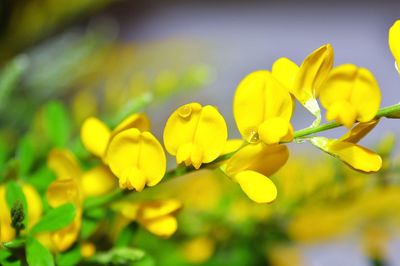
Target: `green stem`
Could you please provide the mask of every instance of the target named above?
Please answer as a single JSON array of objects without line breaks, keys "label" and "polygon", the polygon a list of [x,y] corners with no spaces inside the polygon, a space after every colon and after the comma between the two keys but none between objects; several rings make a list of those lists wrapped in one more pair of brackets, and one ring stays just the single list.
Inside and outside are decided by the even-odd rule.
[{"label": "green stem", "polygon": [[[307,136],[328,130],[342,126],[343,125],[336,122],[329,122],[313,128],[307,128],[299,130],[294,133],[294,139],[295,139]],[[385,107],[379,110],[376,116],[376,118],[380,118],[389,116],[400,112],[400,103],[398,104],[397,104]]]},{"label": "green stem", "polygon": [[[130,192],[128,191],[123,191],[118,189],[110,194],[105,196],[88,200],[85,202],[84,207],[86,209],[90,209],[106,205],[112,202],[120,199]],[[342,126],[342,125],[336,122],[330,122],[311,128],[307,128],[299,130],[294,133],[294,139],[296,139],[311,135],[317,133],[325,131]],[[178,165],[177,167],[171,170],[166,173],[163,179],[164,182],[170,179],[181,176],[188,173],[198,170],[190,166]],[[389,117],[394,115],[400,113],[400,103],[394,105],[388,106],[380,109],[377,114],[375,118]],[[203,164],[200,169],[206,168],[211,169],[218,167],[219,163],[226,160],[230,158],[234,155],[236,151],[221,156],[212,162],[211,163]]]}]

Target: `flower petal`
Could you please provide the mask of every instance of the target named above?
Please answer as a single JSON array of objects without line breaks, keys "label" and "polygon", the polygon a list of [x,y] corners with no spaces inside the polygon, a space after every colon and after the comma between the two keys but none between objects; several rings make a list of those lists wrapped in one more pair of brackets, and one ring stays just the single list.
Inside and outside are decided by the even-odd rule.
[{"label": "flower petal", "polygon": [[112,139],[115,135],[124,130],[132,128],[137,128],[138,130],[142,132],[151,130],[150,129],[150,121],[146,114],[142,113],[136,113],[129,116],[125,119],[113,130],[111,134]]},{"label": "flower petal", "polygon": [[373,75],[368,69],[364,68],[359,68],[358,72],[358,76],[355,82],[352,93],[351,98],[351,103],[356,107],[358,115],[357,120],[361,122],[366,122],[372,120],[378,112],[380,105],[381,98],[381,94],[379,86],[376,80]]},{"label": "flower petal", "polygon": [[47,163],[48,167],[55,173],[58,179],[79,179],[82,173],[79,165],[73,153],[68,150],[64,149],[53,149],[48,156]]},{"label": "flower petal", "polygon": [[237,151],[243,144],[244,143],[242,139],[229,139],[231,140],[227,140],[226,144],[221,154],[222,155],[228,154]]},{"label": "flower petal", "polygon": [[240,172],[247,170],[255,171],[267,176],[271,175],[277,171],[287,162],[289,155],[287,147],[284,145],[277,144],[271,145],[266,145],[263,143],[259,143],[257,144],[250,144],[246,146],[241,149],[230,158],[227,164],[225,171],[228,176],[233,176]]},{"label": "flower petal", "polygon": [[293,93],[294,88],[297,74],[299,70],[299,66],[292,61],[287,58],[282,57],[275,61],[272,67],[272,75],[287,88],[289,92]]},{"label": "flower petal", "polygon": [[147,132],[141,133],[137,128],[132,128],[121,132],[114,137],[111,142],[107,151],[107,161],[109,164],[111,170],[119,179],[121,187],[131,189],[135,188],[137,191],[141,191],[145,185],[154,186],[161,180],[165,173],[166,169],[166,160],[164,152],[161,145],[155,137],[151,133]]},{"label": "flower petal", "polygon": [[81,187],[84,197],[96,196],[100,196],[106,194],[111,191],[116,187],[116,179],[114,175],[110,171],[108,167],[102,165],[93,168],[83,174],[81,180]]},{"label": "flower petal", "polygon": [[87,150],[96,156],[102,158],[105,154],[111,135],[110,129],[101,121],[94,117],[88,117],[84,122],[81,128],[81,139],[84,146]]},{"label": "flower petal", "polygon": [[202,111],[199,120],[196,132],[194,138],[194,144],[200,146],[203,152],[203,162],[208,163],[216,159],[222,152],[227,140],[227,128],[226,123],[223,117],[216,108],[208,105],[202,108]]},{"label": "flower petal", "polygon": [[357,143],[365,136],[378,124],[379,120],[380,119],[375,119],[368,122],[360,123],[359,123],[339,139],[339,141],[343,141],[353,143]]},{"label": "flower petal", "polygon": [[377,172],[382,166],[382,161],[381,157],[377,154],[368,149],[353,143],[349,142],[335,140],[322,137],[314,137],[310,139],[310,142],[322,150],[335,157],[339,159],[354,169],[359,171],[368,173],[371,172]]},{"label": "flower petal", "polygon": [[145,202],[141,204],[138,213],[139,219],[142,219],[146,220],[158,218],[169,214],[172,214],[178,211],[178,210],[182,208],[182,204],[180,201],[173,199],[167,199],[165,200],[161,200]]},{"label": "flower petal", "polygon": [[177,221],[175,217],[171,215],[166,215],[155,219],[147,220],[139,220],[139,221],[147,230],[153,234],[163,238],[167,238],[169,237],[176,232],[178,225],[177,226]]},{"label": "flower petal", "polygon": [[48,202],[51,207],[55,208],[65,203],[71,202],[80,207],[81,201],[81,197],[79,187],[77,181],[73,179],[66,179],[64,180],[56,180],[52,182],[48,188],[46,193],[46,197]]},{"label": "flower petal", "polygon": [[257,134],[258,128],[262,123],[268,119],[276,117],[280,117],[286,121],[290,120],[292,113],[292,100],[290,95],[285,87],[273,77],[271,73],[267,71],[256,71],[246,76],[240,83],[235,93],[233,107],[235,120],[240,133],[247,142],[254,142],[254,138]]},{"label": "flower petal", "polygon": [[176,155],[180,146],[187,143],[192,143],[193,139],[200,115],[202,107],[199,103],[189,103],[179,108],[171,114],[166,123],[163,136],[166,149],[171,155]]},{"label": "flower petal", "polygon": [[399,72],[400,56],[400,20],[397,20],[391,27],[389,31],[388,37],[389,47],[396,61],[397,65],[397,69]]},{"label": "flower petal", "polygon": [[275,117],[275,118],[268,119],[263,123],[260,126],[258,130],[259,136],[262,141],[266,144],[275,144],[284,141],[288,142],[292,140],[293,138],[293,129],[290,123],[287,121],[279,117]]},{"label": "flower petal", "polygon": [[252,171],[242,171],[235,175],[234,178],[239,184],[242,189],[250,199],[258,203],[268,203],[274,200],[277,195],[277,191],[276,187],[272,181],[267,177],[259,173]]},{"label": "flower petal", "polygon": [[296,98],[304,105],[308,100],[315,98],[319,95],[319,91],[321,86],[325,81],[333,65],[333,59],[334,55],[332,47],[330,44],[322,46],[314,51],[309,55],[306,58],[301,65],[296,79],[296,84],[293,93]]}]

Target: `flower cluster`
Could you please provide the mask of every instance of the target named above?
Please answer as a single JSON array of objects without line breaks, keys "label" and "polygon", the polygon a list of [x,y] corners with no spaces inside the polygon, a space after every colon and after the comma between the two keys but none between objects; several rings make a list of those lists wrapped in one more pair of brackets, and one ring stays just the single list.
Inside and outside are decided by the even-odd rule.
[{"label": "flower cluster", "polygon": [[[185,104],[174,111],[167,121],[164,129],[163,140],[166,151],[176,158],[176,163],[190,171],[202,168],[219,168],[235,182],[237,182],[250,199],[259,203],[273,202],[277,195],[277,189],[269,177],[279,170],[287,161],[289,157],[287,143],[308,141],[323,151],[339,159],[354,169],[367,173],[378,171],[382,165],[382,157],[357,143],[375,127],[379,120],[378,111],[380,106],[381,94],[379,86],[373,75],[368,69],[351,64],[334,66],[334,53],[331,44],[325,44],[309,54],[300,65],[283,56],[273,63],[271,70],[258,70],[247,75],[238,85],[233,101],[233,114],[242,140],[229,140],[226,122],[216,107],[208,105],[204,106],[196,102]],[[86,119],[81,130],[81,138],[85,148],[102,160],[105,168],[109,168],[118,179],[120,187],[141,192],[146,186],[153,186],[159,183],[166,174],[166,157],[162,145],[149,131],[150,125],[149,120],[144,114],[138,113],[127,118],[112,130],[98,119],[93,117]],[[323,130],[318,130],[322,119],[320,104],[326,109],[326,120],[335,122],[332,127],[342,125],[349,129],[345,135],[337,139],[330,139],[320,136],[309,136]],[[316,118],[310,127],[296,132],[291,123],[292,116],[297,101]],[[389,31],[389,45],[397,62],[399,62],[399,37],[400,25],[397,21]]]}]

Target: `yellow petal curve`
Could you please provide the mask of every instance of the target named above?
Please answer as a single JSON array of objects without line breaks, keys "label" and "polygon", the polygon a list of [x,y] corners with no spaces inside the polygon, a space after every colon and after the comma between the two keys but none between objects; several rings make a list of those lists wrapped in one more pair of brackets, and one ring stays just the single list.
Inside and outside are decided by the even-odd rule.
[{"label": "yellow petal curve", "polygon": [[105,154],[111,135],[111,131],[103,122],[98,119],[94,117],[88,117],[84,122],[81,128],[81,140],[85,148],[90,152],[98,157],[102,158]]},{"label": "yellow petal curve", "polygon": [[234,154],[228,161],[226,166],[225,171],[229,176],[233,176],[240,172],[247,170],[250,170],[258,172],[266,176],[270,176],[277,171],[288,161],[289,155],[288,148],[284,145],[277,144],[271,145],[266,145],[263,143],[256,144],[250,144],[244,147]]},{"label": "yellow petal curve", "polygon": [[267,177],[259,173],[252,171],[243,171],[235,175],[234,178],[239,184],[242,189],[250,199],[258,203],[267,203],[271,202],[276,199],[277,191],[276,187],[272,181]]}]

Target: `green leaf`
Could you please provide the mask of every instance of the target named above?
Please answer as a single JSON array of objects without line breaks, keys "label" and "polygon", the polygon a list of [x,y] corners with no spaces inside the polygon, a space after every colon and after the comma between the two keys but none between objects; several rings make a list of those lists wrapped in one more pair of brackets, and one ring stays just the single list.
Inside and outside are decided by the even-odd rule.
[{"label": "green leaf", "polygon": [[156,264],[155,260],[147,254],[140,260],[141,261],[135,262],[134,266],[155,266]]},{"label": "green leaf", "polygon": [[58,253],[56,258],[57,264],[57,265],[68,266],[77,265],[81,259],[81,256],[80,245],[75,245],[75,246],[67,251],[66,252]]},{"label": "green leaf", "polygon": [[66,110],[63,104],[57,101],[53,101],[48,103],[44,107],[44,125],[48,136],[51,143],[56,146],[60,147],[64,147],[67,143],[70,137],[71,129],[71,122]]},{"label": "green leaf", "polygon": [[104,209],[100,208],[96,208],[94,209],[88,209],[84,214],[83,221],[81,229],[81,234],[83,239],[87,239],[88,238],[95,232],[98,227],[98,226],[102,219],[104,219],[107,213]]},{"label": "green leaf", "polygon": [[12,255],[11,252],[8,251],[4,249],[0,249],[0,262],[2,262],[6,259]]},{"label": "green leaf", "polygon": [[18,260],[16,259],[12,260],[6,260],[2,261],[2,264],[0,265],[5,266],[20,266],[21,264],[22,263]]},{"label": "green leaf", "polygon": [[25,240],[20,238],[18,238],[13,240],[12,240],[8,242],[3,243],[3,246],[9,249],[12,249],[19,248],[25,245]]},{"label": "green leaf", "polygon": [[135,222],[131,222],[133,223],[130,223],[121,230],[116,241],[115,246],[119,247],[128,246],[132,243],[132,240],[134,236],[138,229],[138,224]]},{"label": "green leaf", "polygon": [[137,262],[141,260],[145,257],[145,252],[139,249],[132,248],[126,247],[118,247],[110,250],[106,252],[98,252],[93,256],[89,260],[89,262],[104,265],[130,265]]},{"label": "green leaf", "polygon": [[29,266],[54,266],[54,260],[50,251],[34,238],[30,236],[27,240],[26,251],[27,261]]},{"label": "green leaf", "polygon": [[70,224],[75,217],[76,213],[76,207],[71,203],[66,203],[56,208],[49,210],[35,226],[31,230],[32,233],[45,232],[52,232],[64,228]]},{"label": "green leaf", "polygon": [[27,175],[32,166],[35,159],[35,152],[31,139],[27,136],[26,136],[20,140],[17,151],[17,156],[19,163],[19,171],[22,176],[23,176]]},{"label": "green leaf", "polygon": [[50,184],[56,179],[54,172],[50,170],[46,165],[41,166],[39,169],[29,176],[28,182],[36,188],[41,194],[45,194],[45,192]]},{"label": "green leaf", "polygon": [[98,221],[93,220],[89,219],[83,219],[83,222],[81,228],[81,235],[83,239],[89,238],[96,230],[98,226]]},{"label": "green leaf", "polygon": [[[11,181],[7,183],[6,188],[6,200],[9,210],[11,210],[19,200],[22,203],[23,209],[24,214],[28,214],[28,207],[26,199],[22,189],[21,186],[14,181]],[[28,215],[24,215],[24,221],[25,227],[27,227],[28,223]]]}]

